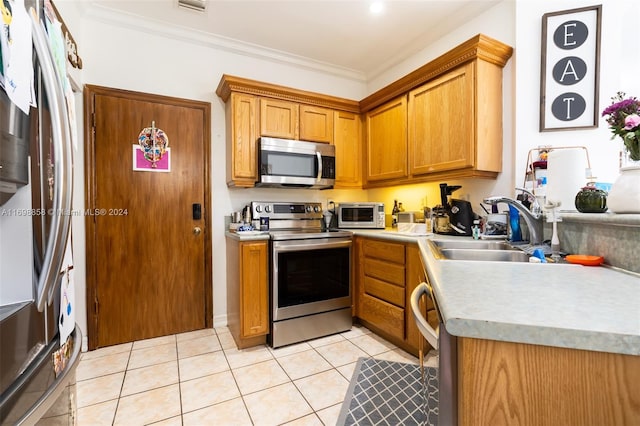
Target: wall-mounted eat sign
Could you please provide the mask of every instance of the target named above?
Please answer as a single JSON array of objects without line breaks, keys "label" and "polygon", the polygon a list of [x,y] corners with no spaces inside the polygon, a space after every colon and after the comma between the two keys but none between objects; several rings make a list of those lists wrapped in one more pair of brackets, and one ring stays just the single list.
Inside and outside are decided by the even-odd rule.
[{"label": "wall-mounted eat sign", "polygon": [[600,48],[601,5],[543,14],[542,21],[542,46],[540,110],[540,131],[546,131],[598,127],[599,62]]}]

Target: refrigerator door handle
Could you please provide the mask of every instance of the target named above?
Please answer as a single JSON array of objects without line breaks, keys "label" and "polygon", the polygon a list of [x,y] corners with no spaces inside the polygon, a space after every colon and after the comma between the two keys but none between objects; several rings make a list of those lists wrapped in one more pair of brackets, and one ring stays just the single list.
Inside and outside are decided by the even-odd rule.
[{"label": "refrigerator door handle", "polygon": [[43,28],[40,24],[36,11],[31,7],[30,12],[32,24],[32,37],[37,56],[41,67],[44,84],[50,106],[51,121],[54,157],[54,186],[53,209],[51,213],[51,226],[47,241],[42,270],[38,279],[36,305],[39,311],[43,311],[46,305],[51,303],[55,285],[59,278],[70,227],[72,183],[72,154],[68,119],[62,82],[54,67],[53,56]]}]

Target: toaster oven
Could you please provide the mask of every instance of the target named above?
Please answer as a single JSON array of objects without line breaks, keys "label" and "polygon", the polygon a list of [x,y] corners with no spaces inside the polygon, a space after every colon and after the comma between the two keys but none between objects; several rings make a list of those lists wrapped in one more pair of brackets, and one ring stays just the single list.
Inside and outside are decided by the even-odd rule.
[{"label": "toaster oven", "polygon": [[385,229],[385,208],[384,203],[374,202],[361,202],[359,203],[341,203],[336,207],[337,211],[337,216],[338,228],[381,229]]}]

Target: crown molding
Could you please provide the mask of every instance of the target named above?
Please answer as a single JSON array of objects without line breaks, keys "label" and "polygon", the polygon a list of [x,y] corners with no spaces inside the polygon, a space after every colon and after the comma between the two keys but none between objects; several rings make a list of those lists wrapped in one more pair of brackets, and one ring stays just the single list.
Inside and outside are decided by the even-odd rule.
[{"label": "crown molding", "polygon": [[361,112],[366,112],[398,96],[402,95],[436,77],[464,63],[475,60],[481,60],[503,68],[513,53],[513,48],[497,40],[482,34],[478,34],[442,55],[374,93],[360,101]]},{"label": "crown molding", "polygon": [[287,65],[302,69],[320,72],[359,82],[366,82],[366,77],[364,73],[350,69],[333,65],[322,61],[317,61],[301,56],[274,49],[221,36],[152,19],[141,20],[139,16],[133,14],[112,9],[96,3],[90,3],[90,6],[84,6],[83,10],[86,17],[110,25],[122,28],[131,29],[162,37],[178,40],[239,55]]},{"label": "crown molding", "polygon": [[236,92],[266,97],[274,98],[344,111],[359,113],[359,102],[352,100],[316,93],[258,81],[224,74],[221,79],[215,93],[226,103],[232,92]]}]

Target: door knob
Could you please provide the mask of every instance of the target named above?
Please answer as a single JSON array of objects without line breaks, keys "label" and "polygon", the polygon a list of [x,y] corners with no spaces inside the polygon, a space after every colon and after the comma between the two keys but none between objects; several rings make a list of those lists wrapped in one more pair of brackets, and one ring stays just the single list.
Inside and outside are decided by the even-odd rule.
[{"label": "door knob", "polygon": [[201,228],[196,226],[196,227],[193,228],[193,234],[197,236],[200,235],[201,231],[202,231]]}]

